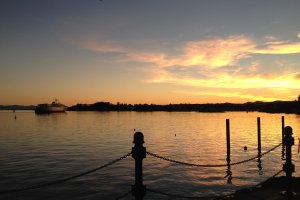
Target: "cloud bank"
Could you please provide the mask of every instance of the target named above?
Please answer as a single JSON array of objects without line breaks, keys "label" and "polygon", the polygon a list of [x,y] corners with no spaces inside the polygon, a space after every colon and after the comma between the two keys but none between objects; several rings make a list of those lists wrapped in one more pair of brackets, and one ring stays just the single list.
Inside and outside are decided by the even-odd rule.
[{"label": "cloud bank", "polygon": [[[148,52],[138,49],[128,48],[121,44],[113,41],[100,42],[93,40],[89,40],[82,42],[78,42],[76,45],[83,49],[95,52],[104,53],[118,53],[123,56],[122,61],[130,62],[145,63],[149,65],[146,71],[148,76],[144,81],[147,83],[165,83],[190,87],[211,89],[215,88],[230,89],[269,89],[279,91],[292,89],[291,90],[298,89],[300,84],[299,72],[291,71],[281,71],[280,73],[268,72],[258,72],[259,68],[264,68],[259,61],[253,61],[247,65],[239,63],[256,55],[281,55],[296,54],[300,53],[300,42],[283,41],[273,36],[267,36],[263,39],[267,40],[260,44],[256,42],[244,35],[237,35],[224,38],[212,38],[205,40],[188,41],[183,44],[176,55],[164,51]],[[243,96],[247,99],[258,98],[258,95],[246,94],[242,94],[231,92],[230,94]],[[226,92],[220,93],[219,91],[219,95],[230,95]]]}]

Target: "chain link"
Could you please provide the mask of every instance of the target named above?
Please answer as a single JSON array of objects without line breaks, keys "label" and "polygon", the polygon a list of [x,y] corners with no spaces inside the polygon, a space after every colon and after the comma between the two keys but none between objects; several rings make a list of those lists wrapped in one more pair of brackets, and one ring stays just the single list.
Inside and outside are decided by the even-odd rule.
[{"label": "chain link", "polygon": [[266,180],[255,185],[254,187],[262,186],[264,184],[277,176],[284,171],[282,170],[279,171],[272,176]]},{"label": "chain link", "polygon": [[157,154],[153,153],[147,151],[146,153],[151,156],[156,157],[156,158],[171,162],[183,165],[198,167],[224,167],[236,165],[248,162],[256,159],[265,155],[269,153],[277,148],[283,144],[281,143],[279,144],[267,151],[261,154],[251,158],[245,160],[232,163],[224,164],[205,164],[207,165],[201,164],[197,164],[189,163],[181,161],[179,161],[164,157]]},{"label": "chain link", "polygon": [[147,188],[146,190],[150,192],[162,195],[171,197],[176,198],[192,199],[204,200],[208,199],[212,199],[214,197],[198,197],[186,196],[177,194],[173,194],[165,192],[160,191],[153,189]]},{"label": "chain link", "polygon": [[156,190],[154,189],[147,188],[147,191],[158,194],[171,197],[178,198],[191,199],[206,200],[210,200],[215,199],[213,200],[222,199],[226,199],[229,197],[233,197],[237,192],[244,191],[252,191],[252,189],[256,188],[261,185],[269,181],[278,175],[282,172],[284,171],[282,170],[280,170],[280,171],[276,173],[272,176],[266,180],[255,185],[255,186],[239,190],[236,191],[229,194],[217,196],[196,197],[180,195],[178,194],[173,194]]},{"label": "chain link", "polygon": [[129,191],[128,191],[122,195],[116,198],[115,200],[120,200],[124,198],[132,192],[130,189]]},{"label": "chain link", "polygon": [[90,170],[70,177],[58,180],[46,183],[42,183],[42,184],[25,187],[16,189],[6,190],[0,191],[0,194],[4,194],[11,193],[19,192],[29,190],[41,188],[48,186],[49,186],[61,183],[77,178],[94,172],[100,170],[113,164],[126,158],[130,155],[131,155],[131,152],[130,152],[121,157],[110,162],[101,166]]},{"label": "chain link", "polygon": [[161,156],[158,155],[147,151],[146,153],[149,155],[157,158],[160,159],[171,162],[183,165],[198,167],[222,167],[227,166],[227,164],[223,165],[225,164],[214,165],[210,165],[196,164],[184,162],[171,159]]}]

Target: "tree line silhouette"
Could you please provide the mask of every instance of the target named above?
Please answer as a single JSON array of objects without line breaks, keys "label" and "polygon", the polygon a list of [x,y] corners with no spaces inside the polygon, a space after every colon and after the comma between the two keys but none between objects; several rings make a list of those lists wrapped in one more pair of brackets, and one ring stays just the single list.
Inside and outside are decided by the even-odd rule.
[{"label": "tree line silhouette", "polygon": [[[260,101],[243,103],[241,104],[234,103],[198,104],[183,103],[177,104],[157,105],[159,104],[131,104],[121,103],[113,104],[109,102],[98,102],[91,104],[77,104],[67,108],[70,111],[145,111],[149,112],[154,111],[170,111],[168,112],[177,111],[177,112],[184,111],[209,112],[214,112],[237,111],[255,111],[271,113],[293,113],[300,114],[300,94],[297,100],[293,101],[284,101],[264,102]],[[31,105],[29,106],[11,105],[5,106],[0,104],[0,110],[34,110],[35,106]]]},{"label": "tree line silhouette", "polygon": [[258,101],[256,102],[249,102],[241,104],[229,103],[204,104],[190,104],[186,103],[161,105],[155,104],[131,104],[121,103],[113,104],[109,102],[97,102],[93,104],[80,104],[74,105],[68,108],[69,111],[171,111],[185,111],[208,112],[214,112],[237,111],[256,111],[272,113],[295,113],[300,114],[300,94],[298,100],[292,101],[285,101],[263,102]]}]

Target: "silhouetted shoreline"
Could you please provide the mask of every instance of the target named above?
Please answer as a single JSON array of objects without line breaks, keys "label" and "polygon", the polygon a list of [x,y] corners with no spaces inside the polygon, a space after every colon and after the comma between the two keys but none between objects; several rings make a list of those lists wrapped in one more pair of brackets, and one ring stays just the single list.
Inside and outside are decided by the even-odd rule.
[{"label": "silhouetted shoreline", "polygon": [[92,104],[80,104],[74,105],[68,108],[69,111],[141,111],[145,112],[160,111],[167,111],[171,112],[175,111],[178,112],[182,111],[186,112],[188,111],[203,112],[215,112],[238,111],[255,111],[271,113],[293,113],[300,114],[300,101],[276,101],[274,102],[249,102],[241,104],[226,103],[208,104],[170,104],[166,105],[148,104],[125,104],[121,103],[113,104],[109,102],[99,102]]},{"label": "silhouetted shoreline", "polygon": [[32,105],[28,106],[18,105],[0,105],[0,110],[35,110],[35,107],[37,106]]},{"label": "silhouetted shoreline", "polygon": [[[113,104],[109,102],[98,102],[91,104],[78,104],[68,107],[68,111],[131,111],[152,112],[156,111],[179,112],[187,112],[191,111],[196,112],[215,112],[238,111],[243,111],[252,112],[254,111],[270,113],[289,113],[300,114],[300,100],[296,101],[285,101],[263,102],[258,101],[256,102],[249,102],[241,104],[229,103],[203,104],[186,104],[188,103],[174,104],[163,105],[153,104],[131,104],[121,103]],[[30,105],[31,106],[12,105],[0,105],[0,110],[34,110],[36,106]]]}]

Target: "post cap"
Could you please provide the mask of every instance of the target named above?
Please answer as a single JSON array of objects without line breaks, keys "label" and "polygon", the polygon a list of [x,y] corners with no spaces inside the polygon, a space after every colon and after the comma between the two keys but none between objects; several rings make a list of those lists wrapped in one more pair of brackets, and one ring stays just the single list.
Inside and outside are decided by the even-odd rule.
[{"label": "post cap", "polygon": [[293,134],[293,132],[292,127],[288,126],[287,125],[284,129],[284,134],[288,136],[294,135]]},{"label": "post cap", "polygon": [[136,144],[143,144],[144,142],[144,136],[142,132],[136,132],[134,135],[134,139],[133,143]]}]

